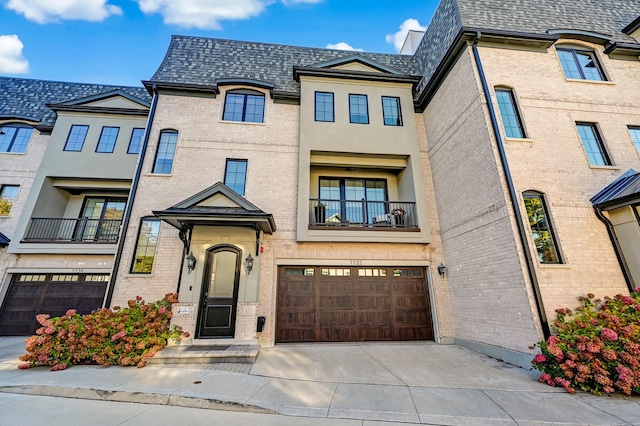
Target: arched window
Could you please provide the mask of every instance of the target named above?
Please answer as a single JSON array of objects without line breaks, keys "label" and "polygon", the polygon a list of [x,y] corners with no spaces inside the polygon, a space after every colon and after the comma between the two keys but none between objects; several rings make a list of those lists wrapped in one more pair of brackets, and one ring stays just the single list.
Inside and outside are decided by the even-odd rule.
[{"label": "arched window", "polygon": [[26,149],[33,132],[33,127],[19,123],[0,124],[0,153],[24,153]]},{"label": "arched window", "polygon": [[161,131],[152,173],[163,174],[171,174],[177,142],[178,132],[175,130],[167,129]]},{"label": "arched window", "polygon": [[258,91],[247,89],[230,90],[226,94],[225,105],[223,115],[223,120],[228,121],[247,122],[262,123],[264,119],[265,98],[264,94]]},{"label": "arched window", "polygon": [[536,191],[525,191],[523,195],[527,215],[532,233],[533,241],[537,251],[538,259],[540,263],[562,263],[554,232],[550,221],[543,194]]},{"label": "arched window", "polygon": [[584,48],[569,46],[562,46],[556,48],[565,76],[569,79],[579,79],[586,80],[603,81],[607,80],[605,75],[594,51]]}]

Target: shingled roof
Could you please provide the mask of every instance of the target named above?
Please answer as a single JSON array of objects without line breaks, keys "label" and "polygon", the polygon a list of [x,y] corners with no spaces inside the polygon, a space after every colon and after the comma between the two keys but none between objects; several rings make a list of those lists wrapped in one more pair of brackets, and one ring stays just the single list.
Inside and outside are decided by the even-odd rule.
[{"label": "shingled roof", "polygon": [[530,35],[547,36],[551,33],[566,30],[580,31],[601,34],[612,42],[617,42],[638,45],[637,41],[623,31],[640,16],[640,0],[441,0],[437,9],[415,54],[416,73],[423,76],[421,90],[432,77],[459,34],[464,31],[502,32],[519,33],[525,36]]},{"label": "shingled roof", "polygon": [[86,97],[116,90],[121,90],[137,98],[150,102],[150,97],[147,91],[142,87],[135,87],[77,83],[0,77],[0,118],[22,118],[38,122],[42,125],[53,126],[57,114],[44,104],[56,104],[75,99]]},{"label": "shingled roof", "polygon": [[457,0],[463,26],[508,31],[543,34],[550,30],[579,30],[605,34],[614,42],[620,42],[638,44],[633,38],[623,32],[624,28],[640,16],[640,1],[635,0],[483,0]]},{"label": "shingled roof", "polygon": [[[399,70],[410,75],[419,75],[424,78],[418,89],[422,90],[435,74],[437,69],[460,34],[465,31],[472,33],[476,30],[520,33],[524,35],[539,35],[553,40],[548,31],[571,30],[598,33],[610,41],[638,45],[637,41],[622,31],[640,15],[640,0],[441,0],[415,56],[404,55],[355,52],[362,57]],[[354,52],[335,50],[197,37],[173,36],[164,60],[149,82],[179,84],[215,87],[218,80],[231,78],[254,80],[273,84],[277,91],[299,93],[299,84],[293,78],[292,71],[294,66],[308,67],[315,64],[352,56]]]},{"label": "shingled roof", "polygon": [[252,42],[173,35],[168,50],[163,61],[151,80],[152,82],[175,83],[215,86],[218,80],[231,78],[255,80],[273,84],[276,91],[291,92],[299,92],[299,84],[293,79],[293,66],[309,66],[337,59],[361,56],[369,60],[412,74],[414,69],[412,57],[392,54],[379,54],[315,48],[302,47]]}]

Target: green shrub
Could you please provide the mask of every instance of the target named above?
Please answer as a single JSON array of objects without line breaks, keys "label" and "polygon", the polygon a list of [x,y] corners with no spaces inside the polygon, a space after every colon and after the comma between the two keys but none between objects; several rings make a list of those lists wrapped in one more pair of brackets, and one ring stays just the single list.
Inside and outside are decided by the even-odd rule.
[{"label": "green shrub", "polygon": [[169,293],[162,300],[148,304],[139,296],[134,300],[129,300],[127,308],[115,307],[111,309],[104,308],[87,315],[77,314],[75,310],[68,310],[64,316],[52,318],[44,313],[35,317],[42,326],[36,331],[36,335],[29,337],[26,341],[26,354],[19,359],[27,362],[18,366],[22,369],[38,366],[51,366],[52,371],[65,369],[72,364],[129,365],[145,366],[147,359],[166,346],[168,339],[179,340],[190,335],[176,326],[170,328],[171,307],[177,300],[178,295]]},{"label": "green shrub", "polygon": [[542,372],[539,381],[554,386],[563,386],[567,392],[573,393],[577,389],[591,392],[597,395],[619,391],[629,395],[633,393],[640,394],[640,286],[628,296],[618,294],[613,298],[606,297],[603,303],[592,294],[580,298],[582,305],[574,312],[567,308],[556,310],[557,318],[553,325],[555,334],[546,341],[539,342],[532,347],[540,348],[541,353],[535,356],[532,362],[533,367]]}]

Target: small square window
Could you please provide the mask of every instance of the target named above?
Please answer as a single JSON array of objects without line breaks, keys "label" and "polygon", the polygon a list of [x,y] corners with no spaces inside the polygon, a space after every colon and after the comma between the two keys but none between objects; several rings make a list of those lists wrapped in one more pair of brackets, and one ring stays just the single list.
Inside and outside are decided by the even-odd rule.
[{"label": "small square window", "polygon": [[580,138],[587,154],[590,165],[610,165],[612,164],[607,153],[595,123],[576,123]]},{"label": "small square window", "polygon": [[141,148],[142,140],[144,136],[145,129],[141,128],[133,128],[129,144],[128,151],[126,151],[130,154],[138,154]]},{"label": "small square window", "polygon": [[88,125],[72,125],[63,151],[81,151],[87,135],[89,127]]},{"label": "small square window", "polygon": [[367,95],[349,94],[349,101],[350,123],[365,124],[369,123]]},{"label": "small square window", "polygon": [[605,76],[596,58],[595,52],[591,51],[566,48],[558,48],[557,51],[565,76],[570,79],[578,79],[600,81],[606,80]]},{"label": "small square window", "polygon": [[396,97],[389,97],[383,96],[382,99],[383,115],[384,125],[393,126],[402,126],[402,119],[400,103],[400,98]]},{"label": "small square window", "polygon": [[19,185],[2,185],[0,192],[0,216],[9,216],[13,205],[18,195],[19,189]]},{"label": "small square window", "polygon": [[334,122],[334,94],[329,92],[315,92],[315,121],[328,122]]},{"label": "small square window", "polygon": [[102,130],[98,144],[95,152],[104,153],[113,153],[117,139],[119,131],[119,127],[110,127],[104,126]]}]

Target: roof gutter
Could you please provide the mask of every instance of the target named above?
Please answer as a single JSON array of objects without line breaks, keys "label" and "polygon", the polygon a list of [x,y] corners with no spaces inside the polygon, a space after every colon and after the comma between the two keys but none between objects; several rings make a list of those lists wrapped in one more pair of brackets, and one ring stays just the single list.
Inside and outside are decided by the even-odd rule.
[{"label": "roof gutter", "polygon": [[600,206],[594,206],[594,210],[596,215],[605,225],[614,249],[615,253],[628,288],[630,292],[634,292],[635,284],[630,270],[624,256],[622,248],[615,232],[613,223],[603,214]]},{"label": "roof gutter", "polygon": [[149,90],[153,95],[153,99],[151,105],[147,122],[146,129],[134,177],[122,221],[121,230],[116,253],[107,291],[103,306],[108,308],[111,304],[116,280],[120,264],[127,231],[130,221],[134,202],[142,171],[143,164],[147,149],[150,137],[150,132],[154,117],[159,96],[157,87],[154,83]]},{"label": "roof gutter", "polygon": [[475,62],[482,85],[486,102],[492,125],[492,128],[500,155],[501,163],[509,191],[510,199],[516,219],[516,223],[526,262],[528,274],[531,282],[537,310],[545,340],[552,334],[546,316],[532,257],[528,245],[522,214],[519,207],[518,198],[513,181],[508,162],[504,145],[499,128],[495,110],[492,102],[488,85],[477,46],[482,34],[479,30],[475,35],[472,47]]}]

